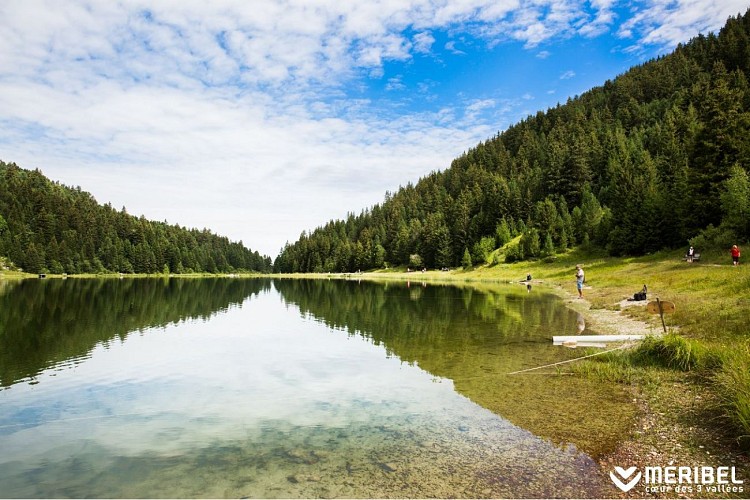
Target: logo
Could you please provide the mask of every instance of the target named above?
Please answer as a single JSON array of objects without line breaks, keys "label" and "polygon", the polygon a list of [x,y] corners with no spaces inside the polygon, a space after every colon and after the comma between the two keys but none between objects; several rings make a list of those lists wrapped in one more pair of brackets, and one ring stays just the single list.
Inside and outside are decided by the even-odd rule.
[{"label": "logo", "polygon": [[622,491],[627,492],[633,488],[640,480],[642,476],[642,474],[639,470],[632,480],[626,483],[623,481],[628,481],[629,479],[637,469],[635,466],[626,469],[616,466],[614,471],[610,471],[610,477],[616,486]]},{"label": "logo", "polygon": [[626,493],[635,487],[643,479],[644,491],[649,494],[658,493],[666,493],[689,494],[697,493],[704,494],[736,494],[745,492],[744,480],[737,477],[736,467],[720,466],[669,466],[665,467],[655,466],[647,466],[641,472],[634,466],[627,469],[617,466],[609,474],[612,481],[621,491]]}]

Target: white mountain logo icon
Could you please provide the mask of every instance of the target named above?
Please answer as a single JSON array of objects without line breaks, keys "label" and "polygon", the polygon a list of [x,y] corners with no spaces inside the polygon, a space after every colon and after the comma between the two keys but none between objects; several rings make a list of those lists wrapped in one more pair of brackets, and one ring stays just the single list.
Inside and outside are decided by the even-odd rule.
[{"label": "white mountain logo icon", "polygon": [[624,492],[628,492],[630,490],[640,481],[642,474],[640,471],[633,477],[633,479],[626,483],[637,469],[635,466],[626,469],[616,466],[614,471],[610,471],[610,477],[617,487]]}]

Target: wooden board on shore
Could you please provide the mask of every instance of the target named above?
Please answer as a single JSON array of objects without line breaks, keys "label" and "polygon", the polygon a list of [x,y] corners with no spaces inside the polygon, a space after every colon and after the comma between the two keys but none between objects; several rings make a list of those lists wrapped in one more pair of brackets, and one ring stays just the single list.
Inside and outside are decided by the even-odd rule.
[{"label": "wooden board on shore", "polygon": [[673,302],[665,301],[651,301],[646,305],[646,309],[648,313],[655,314],[659,314],[659,304],[661,304],[662,314],[670,314],[675,312],[675,305]]},{"label": "wooden board on shore", "polygon": [[592,343],[603,344],[615,342],[621,342],[641,340],[646,337],[645,335],[635,334],[624,334],[622,335],[589,335],[567,336],[553,336],[553,345],[561,345],[571,343]]}]

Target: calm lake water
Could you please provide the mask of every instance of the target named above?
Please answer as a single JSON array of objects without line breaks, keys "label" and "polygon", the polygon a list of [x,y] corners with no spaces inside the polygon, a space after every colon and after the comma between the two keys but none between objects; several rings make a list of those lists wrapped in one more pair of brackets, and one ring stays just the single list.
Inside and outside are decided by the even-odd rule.
[{"label": "calm lake water", "polygon": [[418,283],[380,284],[354,281],[223,279],[26,280],[0,283],[0,497],[293,497],[602,497],[613,493],[591,456],[605,451],[626,411],[626,395],[577,378],[548,375],[506,375],[512,371],[575,357],[581,353],[550,345],[552,335],[577,333],[580,318],[553,295],[516,286],[488,291]]}]

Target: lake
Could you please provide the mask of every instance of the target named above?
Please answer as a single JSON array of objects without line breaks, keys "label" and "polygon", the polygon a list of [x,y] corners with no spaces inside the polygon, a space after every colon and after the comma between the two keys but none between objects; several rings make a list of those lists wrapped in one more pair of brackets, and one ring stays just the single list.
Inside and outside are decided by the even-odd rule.
[{"label": "lake", "polygon": [[236,497],[288,498],[333,497],[599,497],[615,493],[594,458],[610,450],[630,424],[630,400],[618,388],[555,373],[555,369],[514,375],[508,373],[580,356],[581,352],[551,345],[551,335],[576,334],[581,320],[561,299],[537,286],[531,291],[522,286],[462,287],[423,283],[376,283],[363,281],[212,278],[90,279],[0,281],[0,497]]}]

